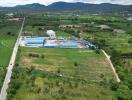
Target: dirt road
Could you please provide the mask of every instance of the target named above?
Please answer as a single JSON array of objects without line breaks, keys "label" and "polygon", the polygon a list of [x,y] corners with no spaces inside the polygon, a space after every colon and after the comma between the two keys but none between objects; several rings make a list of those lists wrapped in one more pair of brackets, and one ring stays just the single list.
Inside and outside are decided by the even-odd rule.
[{"label": "dirt road", "polygon": [[115,68],[111,61],[110,57],[103,49],[102,51],[106,57],[110,65],[114,75],[118,83],[119,81],[120,83],[120,79],[117,73],[116,72]]}]

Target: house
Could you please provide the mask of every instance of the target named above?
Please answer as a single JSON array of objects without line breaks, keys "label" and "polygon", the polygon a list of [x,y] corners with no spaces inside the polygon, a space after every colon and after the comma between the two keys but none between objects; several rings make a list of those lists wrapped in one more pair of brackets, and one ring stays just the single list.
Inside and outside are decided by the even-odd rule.
[{"label": "house", "polygon": [[56,34],[55,31],[51,30],[47,30],[46,34],[51,38],[56,38]]}]

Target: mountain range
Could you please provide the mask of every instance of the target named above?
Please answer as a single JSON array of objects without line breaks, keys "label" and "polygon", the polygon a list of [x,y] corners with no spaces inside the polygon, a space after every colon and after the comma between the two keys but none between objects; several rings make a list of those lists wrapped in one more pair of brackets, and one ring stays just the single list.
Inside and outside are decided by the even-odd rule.
[{"label": "mountain range", "polygon": [[59,2],[55,2],[57,3],[54,3],[50,5],[46,6],[38,3],[29,4],[25,5],[18,5],[14,7],[0,7],[0,11],[16,11],[20,12],[18,11],[25,12],[33,12],[31,11],[35,12],[52,11],[80,11],[95,12],[132,12],[132,5],[124,5],[112,4],[108,3],[96,4],[83,3],[79,2],[75,3]]}]

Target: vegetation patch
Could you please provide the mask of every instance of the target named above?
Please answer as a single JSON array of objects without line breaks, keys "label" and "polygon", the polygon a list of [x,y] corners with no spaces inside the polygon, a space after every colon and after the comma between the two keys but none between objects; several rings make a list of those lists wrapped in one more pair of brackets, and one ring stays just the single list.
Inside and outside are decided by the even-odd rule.
[{"label": "vegetation patch", "polygon": [[[4,78],[5,77],[6,69],[8,65],[10,59],[14,46],[19,30],[21,22],[10,22],[5,19],[0,19],[1,23],[0,21],[0,89],[1,89]],[[1,21],[2,20],[4,21]]]},{"label": "vegetation patch", "polygon": [[[94,51],[82,49],[80,53],[80,49],[57,49],[35,48],[22,48],[19,50],[18,57],[16,63],[17,63],[14,70],[11,83],[8,92],[8,99],[12,98],[12,100],[18,99],[21,100],[23,99],[28,100],[32,98],[32,100],[36,100],[36,99],[40,100],[47,99],[53,100],[64,99],[69,99],[84,100],[88,98],[92,98],[90,99],[95,100],[99,97],[99,100],[103,100],[103,98],[107,98],[107,100],[112,100],[112,96],[113,92],[108,89],[105,90],[103,86],[103,82],[109,82],[113,79],[114,81],[114,77],[111,70],[110,66],[106,60],[104,55],[102,53],[98,54]],[[18,85],[20,86],[14,90],[11,89],[17,84],[13,84],[15,80],[19,81]],[[26,60],[22,60],[25,59],[29,59],[30,61]],[[40,55],[44,55],[44,59],[42,56]]]}]

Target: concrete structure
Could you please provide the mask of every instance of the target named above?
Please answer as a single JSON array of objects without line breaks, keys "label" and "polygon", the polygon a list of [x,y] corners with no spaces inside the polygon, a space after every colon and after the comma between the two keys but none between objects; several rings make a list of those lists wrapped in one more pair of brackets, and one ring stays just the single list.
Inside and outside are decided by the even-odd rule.
[{"label": "concrete structure", "polygon": [[47,30],[46,34],[51,38],[56,38],[56,34],[55,31],[51,30]]}]

